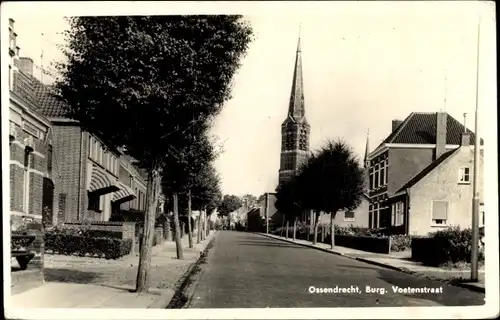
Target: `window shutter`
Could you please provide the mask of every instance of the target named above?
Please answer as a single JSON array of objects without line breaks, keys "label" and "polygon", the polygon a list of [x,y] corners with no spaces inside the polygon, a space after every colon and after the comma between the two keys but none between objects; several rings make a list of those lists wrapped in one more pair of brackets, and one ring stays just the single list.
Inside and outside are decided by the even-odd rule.
[{"label": "window shutter", "polygon": [[433,216],[433,220],[446,220],[447,218],[448,201],[433,201],[433,213],[432,211]]}]

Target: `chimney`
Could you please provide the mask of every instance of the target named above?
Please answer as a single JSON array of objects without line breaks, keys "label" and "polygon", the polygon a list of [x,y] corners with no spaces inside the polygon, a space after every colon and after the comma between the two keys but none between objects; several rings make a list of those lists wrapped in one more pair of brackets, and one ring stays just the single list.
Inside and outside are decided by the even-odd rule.
[{"label": "chimney", "polygon": [[464,146],[465,147],[470,145],[470,134],[468,132],[464,132],[462,133],[461,142],[461,146]]},{"label": "chimney", "polygon": [[31,58],[27,57],[20,57],[18,61],[18,65],[19,70],[26,74],[33,75],[33,61]]},{"label": "chimney", "polygon": [[396,129],[403,121],[399,120],[392,120],[392,131],[393,133]]},{"label": "chimney", "polygon": [[446,150],[447,125],[447,113],[443,112],[438,112],[437,114],[436,137],[436,142],[435,159],[439,158]]}]

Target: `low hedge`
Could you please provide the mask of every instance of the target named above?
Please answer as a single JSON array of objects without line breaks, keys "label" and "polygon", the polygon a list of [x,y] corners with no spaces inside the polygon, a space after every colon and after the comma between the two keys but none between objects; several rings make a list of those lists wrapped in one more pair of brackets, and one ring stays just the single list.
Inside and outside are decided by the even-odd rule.
[{"label": "low hedge", "polygon": [[132,239],[121,239],[102,237],[91,237],[66,233],[50,232],[46,232],[44,237],[45,243],[45,250],[56,254],[85,256],[87,255],[94,257],[109,259],[117,259],[130,253],[132,246]]},{"label": "low hedge", "polygon": [[[412,260],[418,261],[430,266],[438,266],[449,263],[465,262],[469,263],[471,258],[472,238],[472,232],[471,228],[462,230],[458,227],[450,227],[450,228],[432,233],[427,237],[414,237],[411,244],[412,250]],[[480,261],[484,260],[484,252],[480,250],[479,253],[479,259]]]}]

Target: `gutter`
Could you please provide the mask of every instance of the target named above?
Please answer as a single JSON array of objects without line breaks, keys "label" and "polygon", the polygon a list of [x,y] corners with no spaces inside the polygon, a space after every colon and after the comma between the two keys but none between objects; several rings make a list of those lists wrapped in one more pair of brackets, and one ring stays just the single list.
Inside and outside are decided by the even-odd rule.
[{"label": "gutter", "polygon": [[82,158],[83,154],[83,150],[84,144],[83,146],[84,134],[85,133],[82,129],[81,131],[80,144],[80,155],[79,162],[80,160],[79,177],[79,186],[78,199],[78,203],[77,220],[80,220],[81,216],[82,207],[81,200],[81,195],[83,191],[82,188],[82,178],[83,164],[84,162]]}]

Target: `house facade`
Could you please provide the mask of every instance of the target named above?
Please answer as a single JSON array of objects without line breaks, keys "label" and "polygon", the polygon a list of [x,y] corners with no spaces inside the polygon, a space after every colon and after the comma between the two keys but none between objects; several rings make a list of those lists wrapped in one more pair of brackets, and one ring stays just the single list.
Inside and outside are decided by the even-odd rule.
[{"label": "house facade", "polygon": [[10,203],[11,227],[14,231],[21,225],[31,222],[39,223],[43,221],[48,222],[52,221],[53,211],[56,200],[54,196],[54,182],[57,178],[57,171],[53,166],[53,146],[51,124],[47,118],[42,115],[29,73],[22,72],[22,64],[30,58],[19,58],[20,49],[16,44],[17,35],[14,31],[14,20],[10,19],[9,24],[10,39],[9,54],[10,59],[9,66],[9,133],[10,159]]},{"label": "house facade", "polygon": [[[118,149],[99,135],[83,130],[78,122],[71,119],[67,116],[67,109],[63,102],[55,97],[50,87],[46,86],[37,79],[31,76],[35,94],[40,106],[40,110],[43,116],[49,120],[52,128],[53,161],[57,166],[60,179],[60,183],[55,184],[54,192],[58,200],[55,209],[55,222],[88,221],[109,221],[112,213],[124,201],[129,201],[137,196],[127,185],[120,182],[119,178],[120,158],[122,154]],[[26,60],[22,67],[27,73],[34,68],[31,62]]]},{"label": "house facade", "polygon": [[129,156],[124,155],[120,158],[119,177],[120,183],[131,191],[129,195],[116,200],[119,205],[120,206],[116,209],[130,211],[146,211],[146,198],[147,184],[145,174],[139,170],[137,168],[134,164],[135,160]]},{"label": "house facade", "polygon": [[[434,113],[412,113],[403,121],[394,120],[391,134],[370,154],[367,160],[369,165],[369,228],[400,227],[402,232],[409,234],[425,234],[432,229],[417,226],[414,219],[421,219],[424,209],[415,209],[415,206],[427,207],[426,216],[433,210],[434,204],[427,201],[425,206],[418,196],[412,200],[400,201],[404,193],[408,196],[411,192],[404,192],[410,185],[414,188],[421,188],[424,184],[427,191],[444,187],[441,174],[439,184],[432,186],[424,183],[445,166],[450,171],[454,171],[451,167],[455,160],[445,160],[453,155],[453,159],[457,159],[457,155],[464,157],[466,153],[460,153],[459,149],[465,144],[464,148],[470,151],[475,139],[474,133],[467,129],[458,121],[446,113],[442,112]],[[449,196],[455,192],[466,198],[464,185],[457,184],[453,191],[449,189]],[[446,204],[436,203],[435,212],[445,212]],[[455,182],[461,169],[456,167]],[[413,185],[414,180],[421,177],[422,181]],[[448,219],[447,225],[452,222]],[[420,189],[420,195],[424,191]],[[432,222],[430,217],[428,223]],[[412,220],[414,224],[412,230]]]}]

